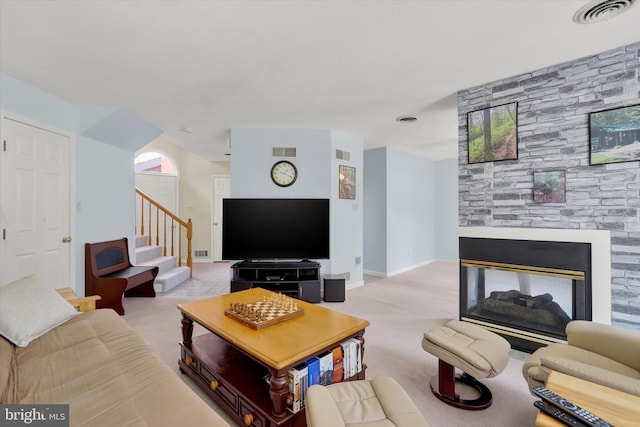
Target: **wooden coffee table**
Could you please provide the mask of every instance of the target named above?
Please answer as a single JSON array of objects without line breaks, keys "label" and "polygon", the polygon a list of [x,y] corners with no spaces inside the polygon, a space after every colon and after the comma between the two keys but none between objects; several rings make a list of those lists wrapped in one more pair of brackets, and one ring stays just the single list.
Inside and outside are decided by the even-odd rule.
[{"label": "wooden coffee table", "polygon": [[[611,424],[617,427],[635,427],[639,425],[640,419],[640,397],[626,393],[593,383],[552,370],[546,383],[546,387],[571,402],[585,409]],[[540,411],[536,419],[536,426],[543,427],[561,427],[565,424]]]},{"label": "wooden coffee table", "polygon": [[[348,338],[357,337],[362,340],[361,352],[364,357],[364,329],[370,325],[368,321],[301,301],[296,300],[298,307],[304,310],[304,315],[261,329],[252,329],[236,319],[227,316],[224,312],[233,303],[252,303],[274,294],[259,287],[247,290],[178,305],[182,314],[182,329],[183,339],[179,364],[181,371],[187,374],[211,397],[236,419],[246,425],[265,427],[282,426],[289,427],[306,426],[304,410],[294,414],[287,410],[286,401],[288,390],[288,371],[293,367],[325,351],[330,350]],[[211,332],[192,338],[194,321]],[[365,379],[365,367],[364,362],[361,372],[347,380]],[[270,374],[269,383],[264,377]]]}]

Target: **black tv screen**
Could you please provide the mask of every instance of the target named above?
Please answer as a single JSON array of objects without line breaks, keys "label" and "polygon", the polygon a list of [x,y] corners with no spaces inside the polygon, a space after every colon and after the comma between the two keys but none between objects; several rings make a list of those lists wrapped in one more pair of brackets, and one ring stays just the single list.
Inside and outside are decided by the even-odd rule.
[{"label": "black tv screen", "polygon": [[226,260],[306,259],[329,259],[330,228],[329,199],[263,199],[231,198],[223,200],[222,224],[222,258]]}]

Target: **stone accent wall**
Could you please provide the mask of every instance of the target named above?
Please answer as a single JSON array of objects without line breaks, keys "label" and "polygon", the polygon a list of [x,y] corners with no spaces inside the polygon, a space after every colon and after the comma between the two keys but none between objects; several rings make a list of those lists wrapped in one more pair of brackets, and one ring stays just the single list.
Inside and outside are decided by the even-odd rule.
[{"label": "stone accent wall", "polygon": [[[589,166],[588,113],[614,108],[640,104],[640,42],[613,50],[475,87],[458,93],[459,159],[459,226],[546,228],[596,230],[611,230],[612,324],[640,330],[640,161]],[[469,165],[467,149],[467,112],[512,102],[518,102],[518,159]],[[533,171],[566,170],[566,203],[540,203],[532,202]]]}]

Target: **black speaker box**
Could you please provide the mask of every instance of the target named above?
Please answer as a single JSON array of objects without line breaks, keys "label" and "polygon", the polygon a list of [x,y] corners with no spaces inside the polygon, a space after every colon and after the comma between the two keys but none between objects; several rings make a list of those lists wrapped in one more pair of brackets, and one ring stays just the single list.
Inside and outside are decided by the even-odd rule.
[{"label": "black speaker box", "polygon": [[344,276],[340,275],[323,275],[324,289],[324,301],[329,302],[345,302],[345,280]]}]

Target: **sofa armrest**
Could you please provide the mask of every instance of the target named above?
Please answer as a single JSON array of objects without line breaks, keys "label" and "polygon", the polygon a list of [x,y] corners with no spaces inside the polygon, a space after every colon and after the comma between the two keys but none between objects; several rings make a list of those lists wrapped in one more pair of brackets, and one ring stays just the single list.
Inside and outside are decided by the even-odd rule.
[{"label": "sofa armrest", "polygon": [[306,410],[305,414],[308,427],[322,427],[326,426],[339,427],[345,427],[343,419],[334,401],[326,387],[318,385],[313,385],[307,389],[306,402]]},{"label": "sofa armrest", "polygon": [[591,382],[638,396],[640,396],[640,379],[631,377],[592,365],[585,363],[558,357],[541,358],[541,367],[549,371],[556,371]]},{"label": "sofa armrest", "polygon": [[570,321],[566,328],[567,340],[569,345],[581,348],[604,356],[621,363],[634,369],[640,371],[640,339],[640,332],[633,330],[598,323],[589,321]]},{"label": "sofa armrest", "polygon": [[62,297],[78,311],[81,312],[93,311],[96,307],[96,301],[102,298],[98,295],[89,296],[83,297],[78,297],[75,293],[71,288],[58,288],[60,289],[55,289]]}]

